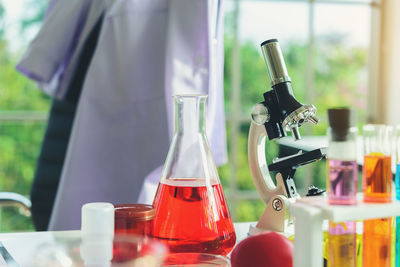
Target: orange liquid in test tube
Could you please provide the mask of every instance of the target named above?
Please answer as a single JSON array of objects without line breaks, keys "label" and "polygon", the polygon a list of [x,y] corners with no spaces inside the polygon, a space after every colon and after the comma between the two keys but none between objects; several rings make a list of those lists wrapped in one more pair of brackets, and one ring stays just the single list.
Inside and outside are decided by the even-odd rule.
[{"label": "orange liquid in test tube", "polygon": [[392,218],[384,218],[380,219],[366,220],[364,221],[363,250],[363,267],[391,267],[391,230]]},{"label": "orange liquid in test tube", "polygon": [[391,202],[392,196],[392,181],[391,160],[391,156],[388,156],[381,153],[370,153],[364,157],[363,174],[363,182],[364,202]]}]

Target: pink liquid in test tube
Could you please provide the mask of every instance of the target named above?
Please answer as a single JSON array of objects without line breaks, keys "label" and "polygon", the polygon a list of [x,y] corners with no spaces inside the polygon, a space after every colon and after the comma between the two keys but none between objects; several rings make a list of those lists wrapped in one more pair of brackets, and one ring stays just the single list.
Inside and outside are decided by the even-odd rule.
[{"label": "pink liquid in test tube", "polygon": [[351,161],[331,159],[328,160],[328,178],[327,183],[329,204],[348,205],[353,205],[357,203],[356,197],[358,184],[358,166],[355,160]]},{"label": "pink liquid in test tube", "polygon": [[357,140],[358,130],[356,126],[355,111],[348,108],[333,108],[328,110],[329,126],[327,134],[328,134],[327,168],[328,166],[326,183],[329,204],[342,205],[354,205],[358,202],[356,196],[358,189],[358,167],[356,159],[357,159]]}]

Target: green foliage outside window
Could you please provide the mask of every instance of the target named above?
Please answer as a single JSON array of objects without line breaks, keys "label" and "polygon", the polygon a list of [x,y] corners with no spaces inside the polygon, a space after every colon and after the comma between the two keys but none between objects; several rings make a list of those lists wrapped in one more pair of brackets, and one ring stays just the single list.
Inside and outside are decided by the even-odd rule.
[{"label": "green foliage outside window", "polygon": [[[45,122],[25,121],[0,121],[0,191],[16,192],[25,196],[29,196],[30,189],[34,174],[36,163],[40,150],[40,145],[43,137],[46,124]],[[20,111],[47,112],[49,106],[50,100],[46,95],[39,91],[34,83],[16,71],[15,66],[21,54],[11,47],[11,41],[7,39],[5,34],[7,29],[4,18],[5,12],[0,3],[0,114],[5,114],[11,111],[15,112]],[[31,219],[20,214],[17,208],[13,207],[7,207],[0,210],[0,232],[24,231],[33,230]],[[31,26],[36,24],[44,10],[43,7],[44,1],[35,2],[36,4],[41,3],[42,7],[34,17],[27,16],[26,22],[22,21],[21,28],[21,34]],[[31,4],[35,3],[31,0]],[[30,22],[27,21],[30,17]]]}]

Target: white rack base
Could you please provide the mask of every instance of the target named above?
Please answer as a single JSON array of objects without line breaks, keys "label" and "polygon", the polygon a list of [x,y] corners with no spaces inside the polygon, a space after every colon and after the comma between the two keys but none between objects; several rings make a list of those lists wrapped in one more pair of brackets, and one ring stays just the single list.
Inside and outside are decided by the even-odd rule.
[{"label": "white rack base", "polygon": [[323,232],[322,225],[325,220],[330,220],[334,222],[352,221],[400,216],[400,201],[395,200],[391,203],[365,203],[359,200],[358,204],[353,206],[335,205],[329,205],[326,197],[309,197],[300,199],[290,207],[291,213],[295,218],[295,231],[294,254],[294,267],[319,267],[323,266]]}]

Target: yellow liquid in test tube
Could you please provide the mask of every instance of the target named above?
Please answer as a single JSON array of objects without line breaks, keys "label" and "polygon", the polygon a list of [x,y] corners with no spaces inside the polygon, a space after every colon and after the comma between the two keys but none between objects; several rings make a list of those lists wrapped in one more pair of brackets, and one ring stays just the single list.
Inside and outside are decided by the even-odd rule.
[{"label": "yellow liquid in test tube", "polygon": [[356,222],[349,222],[337,223],[329,222],[328,243],[328,267],[356,267]]}]

